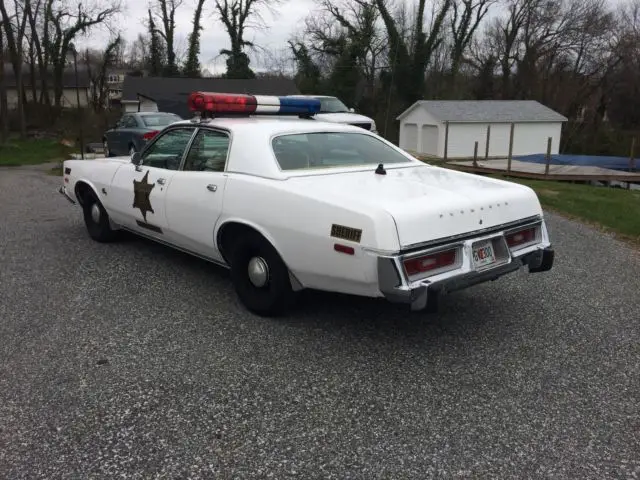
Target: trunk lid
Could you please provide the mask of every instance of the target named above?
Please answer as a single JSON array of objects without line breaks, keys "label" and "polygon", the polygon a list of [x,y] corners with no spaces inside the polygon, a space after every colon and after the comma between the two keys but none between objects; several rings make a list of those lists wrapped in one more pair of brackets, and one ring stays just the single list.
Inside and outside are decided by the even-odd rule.
[{"label": "trunk lid", "polygon": [[328,199],[341,205],[383,210],[393,217],[397,227],[400,245],[404,248],[413,245],[490,228],[542,214],[540,203],[534,191],[528,187],[509,182],[426,165],[418,165],[406,168],[387,168],[387,175],[376,175],[374,167],[366,171],[331,173],[288,178],[291,186],[319,199]]}]

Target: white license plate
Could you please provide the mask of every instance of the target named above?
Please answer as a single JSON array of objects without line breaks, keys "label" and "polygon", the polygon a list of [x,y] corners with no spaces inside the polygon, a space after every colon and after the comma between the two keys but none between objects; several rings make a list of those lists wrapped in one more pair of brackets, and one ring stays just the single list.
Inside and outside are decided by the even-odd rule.
[{"label": "white license plate", "polygon": [[486,266],[492,264],[496,261],[495,255],[491,241],[487,241],[473,245],[472,250],[472,256],[475,268]]}]

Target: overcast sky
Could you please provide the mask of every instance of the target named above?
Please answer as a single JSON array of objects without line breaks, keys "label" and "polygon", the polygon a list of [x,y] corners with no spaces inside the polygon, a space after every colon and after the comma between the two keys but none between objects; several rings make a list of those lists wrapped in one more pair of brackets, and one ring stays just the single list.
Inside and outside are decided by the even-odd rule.
[{"label": "overcast sky", "polygon": [[[285,0],[282,4],[270,11],[264,7],[261,11],[266,29],[252,29],[246,32],[245,38],[266,50],[284,50],[291,35],[302,30],[305,17],[312,11],[317,11],[317,2],[313,0]],[[213,0],[205,1],[206,10],[202,22],[200,62],[204,68],[208,68],[213,73],[222,73],[226,71],[225,58],[219,56],[220,49],[229,48],[228,34],[212,11]],[[125,7],[123,12],[114,23],[128,42],[132,42],[139,34],[146,32],[145,22],[149,2],[144,0],[122,0]],[[186,51],[188,34],[191,32],[196,0],[184,0],[176,14],[176,51]],[[92,30],[88,38],[78,39],[78,43],[90,48],[101,49],[105,47],[110,34],[106,28]],[[258,52],[250,54],[252,59],[251,67],[255,70],[261,70],[264,63],[264,53]],[[626,0],[608,0],[611,5],[621,4]],[[499,13],[493,7],[493,14]],[[150,0],[154,3],[158,0]]]},{"label": "overcast sky", "polygon": [[[266,49],[282,49],[287,46],[286,42],[294,32],[299,30],[310,9],[315,9],[315,0],[288,0],[270,12],[267,8],[260,9],[267,29],[252,29],[245,34],[245,38]],[[228,35],[220,21],[213,15],[213,0],[205,2],[206,10],[202,21],[200,62],[214,74],[226,71],[225,58],[218,57],[220,49],[230,47]],[[125,10],[115,23],[116,27],[120,26],[124,38],[129,42],[135,40],[139,33],[144,33],[146,28],[144,23],[147,15],[148,2],[141,0],[122,0]],[[176,50],[186,50],[187,39],[191,29],[196,0],[185,0],[176,13]],[[106,28],[93,30],[90,36],[77,42],[85,47],[103,49],[110,35]],[[255,69],[260,68],[259,59],[254,61],[254,53],[251,66]]]}]

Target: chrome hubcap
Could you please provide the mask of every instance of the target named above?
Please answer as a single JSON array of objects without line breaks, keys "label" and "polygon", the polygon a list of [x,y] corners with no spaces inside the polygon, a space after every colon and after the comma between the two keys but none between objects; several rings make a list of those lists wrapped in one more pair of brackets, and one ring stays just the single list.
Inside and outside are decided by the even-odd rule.
[{"label": "chrome hubcap", "polygon": [[91,215],[92,219],[95,223],[99,223],[101,214],[98,205],[94,203],[91,208]]},{"label": "chrome hubcap", "polygon": [[265,286],[268,280],[269,274],[268,266],[266,262],[263,258],[259,257],[254,257],[250,259],[248,266],[248,275],[250,280],[253,285],[259,288]]}]

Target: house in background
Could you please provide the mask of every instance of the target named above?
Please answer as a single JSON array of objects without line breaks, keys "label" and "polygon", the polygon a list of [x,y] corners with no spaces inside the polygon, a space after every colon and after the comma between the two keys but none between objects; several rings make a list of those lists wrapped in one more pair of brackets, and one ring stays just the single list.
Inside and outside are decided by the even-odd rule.
[{"label": "house in background", "polygon": [[189,95],[195,91],[283,96],[300,93],[293,80],[282,77],[246,79],[158,77],[140,77],[126,76],[123,85],[123,92],[121,102],[123,113],[142,111],[160,111],[174,113],[185,119],[191,118],[192,114],[189,110],[187,102]]},{"label": "house in background", "polygon": [[566,117],[543,105],[536,101],[528,100],[486,100],[468,101],[447,100],[445,101],[418,101],[397,117],[400,122],[400,137],[399,146],[407,151],[439,157],[456,158],[473,156],[475,143],[478,142],[478,156],[484,156],[487,142],[487,130],[490,125],[489,150],[489,157],[507,157],[509,150],[511,124],[514,124],[513,146],[512,155],[526,155],[546,152],[548,137],[552,138],[552,154],[558,153],[563,122],[569,121]]},{"label": "house in background", "polygon": [[[91,82],[87,69],[78,65],[78,72],[77,83],[75,72],[73,66],[65,68],[63,75],[63,89],[61,101],[62,108],[77,108],[78,104],[78,95],[79,93],[80,106],[84,107],[88,106],[91,95]],[[22,72],[25,95],[28,102],[38,101],[41,94],[41,85],[40,72],[36,68],[35,75],[35,87],[30,71],[29,66],[25,64]],[[8,109],[12,110],[16,108],[18,104],[18,92],[13,68],[10,63],[5,63],[4,68],[4,79],[7,90]],[[52,102],[54,98],[53,79],[53,74],[50,70],[48,73],[48,84],[49,96]]]}]

